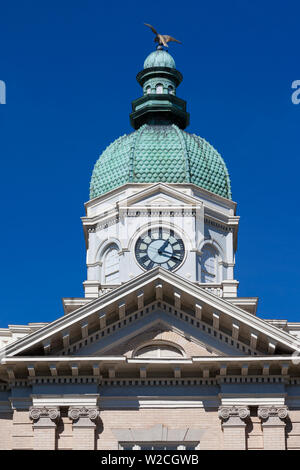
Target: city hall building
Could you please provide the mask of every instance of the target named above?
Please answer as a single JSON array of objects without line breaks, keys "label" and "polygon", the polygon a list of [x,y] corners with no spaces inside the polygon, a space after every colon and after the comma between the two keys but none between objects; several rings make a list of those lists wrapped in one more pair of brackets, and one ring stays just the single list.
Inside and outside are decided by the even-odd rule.
[{"label": "city hall building", "polygon": [[134,131],[117,139],[105,149],[94,167],[90,185],[90,199],[85,205],[86,214],[82,219],[86,247],[87,279],[84,283],[84,298],[63,298],[64,315],[49,323],[31,323],[0,329],[0,449],[215,449],[300,449],[300,324],[281,320],[264,320],[257,316],[257,297],[238,297],[238,281],[235,277],[235,264],[239,219],[232,199],[229,174],[221,155],[203,138],[185,131],[189,123],[186,102],[177,96],[177,87],[183,79],[171,55],[159,45],[146,59],[137,79],[142,88],[142,96],[133,102],[130,118]]}]

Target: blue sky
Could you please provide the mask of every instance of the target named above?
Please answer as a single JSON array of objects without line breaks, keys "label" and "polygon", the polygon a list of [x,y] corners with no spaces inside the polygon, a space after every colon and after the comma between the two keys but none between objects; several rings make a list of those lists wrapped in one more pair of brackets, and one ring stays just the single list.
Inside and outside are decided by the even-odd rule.
[{"label": "blue sky", "polygon": [[260,296],[258,314],[264,318],[285,318],[291,321],[300,321],[298,301],[299,285],[299,197],[300,175],[299,149],[300,106],[291,102],[292,82],[300,78],[299,43],[299,26],[300,4],[296,1],[237,0],[185,1],[164,2],[72,0],[21,0],[0,1],[0,80],[6,81],[7,105],[0,105],[1,205],[2,221],[0,258],[1,262],[1,311],[0,326],[38,321],[51,321],[62,314],[61,297],[79,297],[83,295],[82,282],[86,279],[84,241],[80,218],[84,213],[84,202],[88,200],[90,175],[97,157],[106,146],[119,136],[131,131],[129,122],[130,102],[142,94],[135,78],[146,56],[154,49],[152,34],[142,23],[151,23],[160,31],[181,39],[184,45],[170,44],[170,50],[184,78],[177,95],[187,100],[192,119],[188,131],[206,138],[224,157],[231,175],[233,196],[241,216],[236,271],[240,296]]}]

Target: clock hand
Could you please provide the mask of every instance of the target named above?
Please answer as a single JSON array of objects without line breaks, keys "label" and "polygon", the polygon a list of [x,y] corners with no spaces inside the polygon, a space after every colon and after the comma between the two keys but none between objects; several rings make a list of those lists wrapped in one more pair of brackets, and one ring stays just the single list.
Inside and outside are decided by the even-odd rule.
[{"label": "clock hand", "polygon": [[168,252],[164,252],[159,254],[164,255],[170,256],[171,254],[171,258],[173,258],[177,260],[180,260],[180,258],[174,255],[173,254],[173,253]]},{"label": "clock hand", "polygon": [[161,254],[162,252],[166,247],[169,243],[169,240],[166,240],[163,244],[158,250],[158,253]]}]

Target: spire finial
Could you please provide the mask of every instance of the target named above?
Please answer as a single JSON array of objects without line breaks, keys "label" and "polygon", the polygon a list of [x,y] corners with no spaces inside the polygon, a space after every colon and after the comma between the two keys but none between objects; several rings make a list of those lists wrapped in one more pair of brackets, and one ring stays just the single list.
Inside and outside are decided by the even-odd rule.
[{"label": "spire finial", "polygon": [[178,40],[168,35],[163,35],[159,34],[153,26],[149,24],[145,23],[144,24],[150,28],[155,35],[154,42],[157,42],[158,44],[157,49],[160,50],[164,48],[161,46],[164,46],[168,48],[168,42],[176,42],[181,44],[181,41]]}]

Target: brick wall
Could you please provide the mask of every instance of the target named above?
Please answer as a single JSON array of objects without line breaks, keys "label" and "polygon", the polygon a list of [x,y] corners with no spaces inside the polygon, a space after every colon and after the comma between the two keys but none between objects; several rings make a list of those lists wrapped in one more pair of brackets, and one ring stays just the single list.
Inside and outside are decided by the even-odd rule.
[{"label": "brick wall", "polygon": [[248,450],[262,450],[263,448],[263,436],[261,424],[261,420],[257,415],[257,409],[254,409],[255,412],[251,412],[251,418],[248,420],[246,428],[246,446]]},{"label": "brick wall", "polygon": [[157,424],[162,424],[172,429],[189,427],[205,430],[202,437],[200,445],[200,449],[220,449],[223,445],[223,440],[220,420],[216,409],[212,411],[206,411],[203,409],[151,409],[129,410],[107,410],[100,412],[101,419],[103,424],[103,431],[98,435],[97,444],[97,449],[118,449],[118,443],[111,429],[114,428],[127,428],[131,427],[140,428],[150,428]]},{"label": "brick wall", "polygon": [[[32,422],[29,418],[29,414],[28,410],[17,411],[15,410],[13,414],[12,431],[12,449],[33,449],[33,431]],[[2,420],[1,423],[1,427],[0,431],[2,434]]]},{"label": "brick wall", "polygon": [[[124,428],[133,427],[139,429],[150,428],[157,424],[161,424],[174,429],[187,427],[205,429],[200,444],[200,449],[224,449],[224,433],[221,427],[221,423],[217,413],[217,408],[210,411],[202,409],[151,409],[129,410],[105,410],[100,412],[101,419],[96,427],[96,449],[118,449],[118,443],[111,428]],[[269,428],[264,437],[260,419],[256,416],[255,408],[246,427],[246,445],[248,449],[263,449],[264,441],[268,446],[268,439],[274,447],[274,442],[278,441],[277,448],[300,449],[300,409],[290,409],[287,423],[285,437],[281,431],[276,432],[276,428]],[[28,410],[20,411],[15,410],[13,414],[0,413],[0,449],[34,449],[34,442],[32,422],[29,418]],[[56,433],[56,441],[55,448],[60,449],[72,449],[76,444],[76,439],[80,439],[80,443],[87,448],[93,448],[94,430],[82,428],[77,431],[77,435],[73,434],[72,424],[68,417],[63,416],[59,422]],[[41,446],[44,439],[46,447],[49,443],[49,429],[44,431],[39,429]]]},{"label": "brick wall", "polygon": [[224,426],[223,431],[223,449],[226,450],[245,450],[246,448],[246,441],[245,426],[238,427],[232,426]]},{"label": "brick wall", "polygon": [[58,423],[57,428],[57,449],[60,450],[68,450],[72,449],[73,444],[72,439],[73,434],[72,429],[72,421],[66,416],[62,416]]},{"label": "brick wall", "polygon": [[157,331],[157,329],[152,329],[144,333],[138,335],[125,342],[118,345],[107,351],[106,350],[106,354],[113,355],[126,355],[127,357],[131,357],[134,350],[141,345],[149,341],[150,342],[154,340],[168,341],[172,342],[181,346],[185,353],[188,357],[195,356],[204,356],[217,355],[204,347],[193,342],[188,340],[182,336],[177,333],[170,330],[162,331]]},{"label": "brick wall", "polygon": [[73,430],[73,438],[72,442],[73,448],[75,450],[81,449],[79,450],[95,450],[95,430],[93,427],[89,428],[81,427],[74,427]]},{"label": "brick wall", "polygon": [[12,413],[1,413],[0,416],[0,450],[8,450],[12,448],[12,429],[13,417]]},{"label": "brick wall", "polygon": [[300,409],[290,409],[289,412],[289,419],[287,423],[286,430],[286,439],[287,449],[300,449]]},{"label": "brick wall", "polygon": [[33,442],[34,450],[56,450],[56,443],[57,445],[56,438],[56,431],[55,427],[48,428],[42,427],[35,427],[34,430],[34,437]]}]

